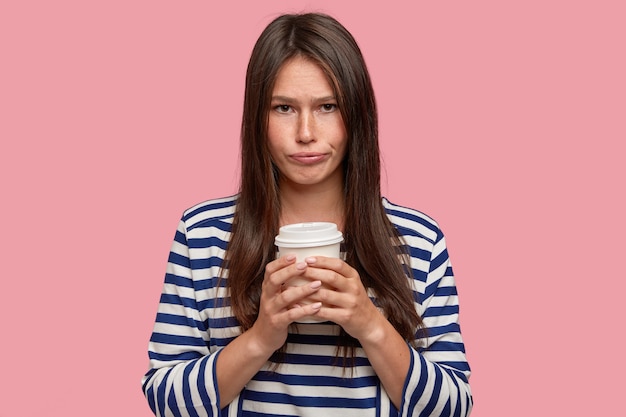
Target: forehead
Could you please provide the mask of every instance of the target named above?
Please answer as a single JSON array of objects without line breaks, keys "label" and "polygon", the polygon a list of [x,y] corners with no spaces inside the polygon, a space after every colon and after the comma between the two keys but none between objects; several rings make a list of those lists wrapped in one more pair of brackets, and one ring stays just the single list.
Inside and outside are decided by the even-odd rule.
[{"label": "forehead", "polygon": [[309,59],[302,57],[296,57],[288,60],[282,65],[277,74],[273,90],[273,95],[282,95],[324,96],[333,95],[333,89],[327,75],[319,64]]}]

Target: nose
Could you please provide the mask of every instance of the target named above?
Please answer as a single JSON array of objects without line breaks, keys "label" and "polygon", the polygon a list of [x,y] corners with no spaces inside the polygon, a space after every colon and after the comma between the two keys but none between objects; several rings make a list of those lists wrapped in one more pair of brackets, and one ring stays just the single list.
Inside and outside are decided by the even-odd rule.
[{"label": "nose", "polygon": [[314,135],[314,120],[313,115],[307,112],[300,113],[300,116],[298,122],[299,123],[298,130],[298,142],[303,143],[309,143],[315,140]]}]

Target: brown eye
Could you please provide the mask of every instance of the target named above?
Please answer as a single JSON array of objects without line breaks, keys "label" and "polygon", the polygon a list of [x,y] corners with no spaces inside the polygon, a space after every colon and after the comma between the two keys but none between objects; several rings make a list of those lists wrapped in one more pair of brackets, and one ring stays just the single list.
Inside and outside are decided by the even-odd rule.
[{"label": "brown eye", "polygon": [[291,109],[292,108],[288,105],[279,105],[275,107],[276,111],[283,113],[286,113],[290,111]]}]

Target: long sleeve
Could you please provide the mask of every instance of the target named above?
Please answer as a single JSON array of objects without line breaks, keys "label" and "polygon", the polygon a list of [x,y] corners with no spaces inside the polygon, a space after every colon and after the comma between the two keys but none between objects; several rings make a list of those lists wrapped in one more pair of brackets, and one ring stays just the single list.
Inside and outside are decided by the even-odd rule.
[{"label": "long sleeve", "polygon": [[143,391],[153,412],[158,416],[219,416],[219,400],[214,369],[215,361],[219,351],[210,353],[208,323],[201,318],[196,298],[185,224],[182,220],[178,228],[168,261],[165,281],[154,328],[149,344],[150,369],[142,381]]},{"label": "long sleeve", "polygon": [[401,416],[445,416],[464,417],[470,414],[473,401],[468,381],[470,372],[460,331],[458,295],[444,237],[439,229],[435,228],[436,237],[432,249],[429,262],[418,265],[428,269],[424,273],[423,293],[418,296],[422,298],[421,307],[422,315],[427,335],[419,340],[423,344],[417,349],[411,349],[412,359],[408,377],[406,381]]},{"label": "long sleeve", "polygon": [[168,261],[164,284],[153,332],[149,344],[149,369],[142,380],[143,391],[155,416],[199,417],[228,415],[246,417],[261,415],[362,417],[367,416],[468,416],[472,401],[468,384],[469,370],[458,325],[458,303],[455,285],[443,236],[435,222],[418,212],[385,203],[391,220],[395,224],[410,250],[415,305],[428,331],[427,337],[417,340],[416,348],[411,347],[412,361],[406,381],[400,414],[392,405],[362,349],[357,348],[349,378],[345,368],[337,363],[338,326],[330,322],[299,325],[290,332],[282,361],[269,361],[249,382],[236,400],[221,411],[215,369],[219,351],[242,333],[232,310],[227,286],[228,274],[222,268],[232,228],[236,198],[230,197],[199,204],[185,211],[177,230]]}]

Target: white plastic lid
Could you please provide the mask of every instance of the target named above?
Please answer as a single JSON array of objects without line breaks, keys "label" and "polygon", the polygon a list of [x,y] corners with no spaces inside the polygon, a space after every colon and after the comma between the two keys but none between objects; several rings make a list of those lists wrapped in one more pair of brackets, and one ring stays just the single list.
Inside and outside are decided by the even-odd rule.
[{"label": "white plastic lid", "polygon": [[328,245],[343,242],[343,235],[338,229],[336,224],[328,222],[309,222],[307,223],[299,223],[282,226],[279,230],[279,235],[275,237],[275,243],[277,247],[293,248],[297,248]]}]

